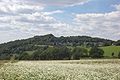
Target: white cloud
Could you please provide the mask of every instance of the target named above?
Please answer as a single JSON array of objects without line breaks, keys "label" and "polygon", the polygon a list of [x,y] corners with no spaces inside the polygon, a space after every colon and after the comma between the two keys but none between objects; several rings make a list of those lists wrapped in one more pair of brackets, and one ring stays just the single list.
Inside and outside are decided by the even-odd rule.
[{"label": "white cloud", "polygon": [[[6,13],[15,13],[19,12],[19,13],[23,11],[29,11],[29,12],[32,11],[40,11],[44,9],[45,8],[41,5],[30,4],[26,4],[22,2],[18,2],[20,3],[13,1],[15,0],[5,0],[7,1],[0,2],[0,11]],[[24,12],[24,13],[25,13],[26,12]]]},{"label": "white cloud", "polygon": [[[80,1],[82,2],[79,2],[80,0],[78,0],[78,2],[77,1],[75,2],[72,3],[74,4],[66,5],[66,7],[70,7],[78,5],[84,5],[84,4],[89,2],[91,0],[86,0],[82,1],[82,0]],[[73,0],[73,1],[74,1],[75,0]]]},{"label": "white cloud", "polygon": [[[120,26],[120,5],[115,5],[116,11],[115,11],[108,13],[95,13],[79,14],[75,14],[75,17],[73,23],[72,22],[68,24],[63,21],[60,21],[54,18],[53,15],[58,14],[64,14],[64,11],[60,10],[58,10],[46,12],[44,10],[46,6],[60,6],[58,7],[65,6],[70,6],[81,5],[85,3],[90,0],[0,0],[0,41],[14,40],[15,39],[29,37],[34,35],[38,35],[50,33],[54,34],[57,36],[66,35],[64,36],[73,35],[84,35],[97,36],[114,39],[119,39],[120,37],[120,32],[119,34]],[[12,39],[11,37],[12,35]]]},{"label": "white cloud", "polygon": [[74,24],[78,26],[81,30],[82,33],[86,32],[87,35],[96,36],[104,37],[107,38],[105,37],[112,39],[118,39],[120,38],[120,34],[118,34],[120,29],[120,11],[119,7],[120,5],[117,5],[116,7],[116,11],[115,11],[108,13],[92,13],[80,14],[76,14],[74,19],[75,23]]},{"label": "white cloud", "polygon": [[[82,5],[87,2],[91,0],[30,0],[32,1],[27,1],[25,2],[34,3],[39,3],[37,4],[41,3],[51,6],[69,6]],[[23,1],[24,0],[22,0],[22,1]]]},{"label": "white cloud", "polygon": [[57,23],[57,21],[51,16],[48,15],[59,13],[63,13],[62,12],[61,10],[58,10],[50,12],[45,12],[41,11],[45,8],[44,7],[43,5],[35,5],[35,3],[28,3],[27,1],[13,0],[4,0],[6,1],[1,0],[0,3],[0,22],[3,27],[10,28],[12,27],[12,29],[18,29],[22,30],[26,29],[24,30],[28,29],[29,31],[30,27],[32,27],[30,28],[37,26],[39,26],[39,24],[48,24],[46,25],[53,23]]},{"label": "white cloud", "polygon": [[114,7],[118,10],[120,11],[120,5],[113,5],[113,7]]},{"label": "white cloud", "polygon": [[46,12],[42,12],[46,15],[51,15],[55,14],[64,13],[64,11],[60,10],[54,10],[56,11]]},{"label": "white cloud", "polygon": [[[57,33],[57,32],[62,30],[61,26],[62,28],[63,24],[65,28],[65,23],[63,23],[57,20],[53,17],[50,15],[54,14],[63,13],[63,11],[59,10],[57,10],[49,12],[43,12],[43,10],[45,7],[43,3],[40,3],[43,5],[37,5],[38,1],[37,3],[31,3],[26,1],[14,0],[4,0],[6,1],[1,0],[0,3],[0,33],[3,33],[3,35],[0,35],[1,40],[0,41],[2,41],[2,43],[6,39],[11,39],[9,40],[21,38],[22,35],[24,39],[25,35],[26,37],[26,34],[33,35],[40,34],[38,35],[42,34],[53,33]],[[19,34],[21,35],[15,36],[15,35],[17,31],[19,31],[18,35]],[[10,33],[14,34],[10,36],[12,36],[12,38],[7,36],[11,35],[10,34]],[[3,38],[3,36],[5,37],[9,37],[7,38]]]}]

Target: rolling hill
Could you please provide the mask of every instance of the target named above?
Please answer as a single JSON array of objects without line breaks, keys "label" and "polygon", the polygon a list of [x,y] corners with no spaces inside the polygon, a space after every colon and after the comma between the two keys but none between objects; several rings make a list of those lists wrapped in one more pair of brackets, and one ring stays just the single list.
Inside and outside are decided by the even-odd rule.
[{"label": "rolling hill", "polygon": [[[105,54],[105,56],[111,56],[111,52],[112,54],[114,51],[116,57],[118,54],[118,52],[120,52],[119,41],[118,42],[111,40],[100,38],[93,37],[87,36],[70,36],[66,37],[62,36],[60,37],[56,37],[52,34],[46,34],[48,35],[39,36],[35,36],[31,38],[19,40],[12,41],[7,43],[0,44],[0,59],[8,59],[12,56],[11,55],[15,54],[19,55],[24,52],[28,52],[32,54],[35,51],[41,49],[41,47],[45,47],[44,48],[48,47],[57,46],[57,47],[62,46],[69,46],[71,47],[80,46],[88,48],[90,48],[94,46],[97,46],[104,50]],[[112,46],[110,45],[115,45],[113,44],[117,44],[117,46]]]}]

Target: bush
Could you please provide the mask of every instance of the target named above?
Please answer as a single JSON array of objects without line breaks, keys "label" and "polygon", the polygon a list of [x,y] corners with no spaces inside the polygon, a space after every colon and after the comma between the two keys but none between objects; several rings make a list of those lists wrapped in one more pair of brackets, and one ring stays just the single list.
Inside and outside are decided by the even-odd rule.
[{"label": "bush", "polygon": [[76,47],[75,47],[72,52],[72,54],[71,58],[74,59],[78,60],[83,57],[87,57],[88,55],[88,50],[84,48]]},{"label": "bush", "polygon": [[120,60],[120,53],[119,51],[118,57]]},{"label": "bush", "polygon": [[28,53],[24,52],[21,54],[20,53],[19,60],[30,60],[31,58],[31,57]]},{"label": "bush", "polygon": [[91,50],[89,52],[89,56],[92,58],[102,58],[104,54],[104,51],[101,49],[97,47],[95,47],[91,48]]}]

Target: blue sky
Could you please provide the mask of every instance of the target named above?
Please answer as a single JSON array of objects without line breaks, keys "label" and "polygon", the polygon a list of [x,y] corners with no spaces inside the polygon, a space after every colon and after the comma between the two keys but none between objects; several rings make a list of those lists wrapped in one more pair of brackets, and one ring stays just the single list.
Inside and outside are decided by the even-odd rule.
[{"label": "blue sky", "polygon": [[0,0],[0,43],[7,42],[13,40],[27,38],[37,35],[43,35],[51,33],[55,35],[56,36],[70,36],[75,35],[73,36],[79,35],[83,35],[97,37],[105,38],[115,40],[119,40],[120,38],[120,31],[119,33],[120,27],[120,0]]},{"label": "blue sky", "polygon": [[64,13],[62,14],[51,15],[54,16],[56,18],[66,21],[66,17],[68,20],[71,20],[66,22],[70,22],[73,17],[72,16],[73,13],[81,14],[82,12],[82,14],[85,13],[108,13],[113,11],[117,11],[116,10],[114,6],[115,5],[119,5],[120,3],[120,1],[118,0],[90,0],[90,1],[82,5],[77,5],[68,7],[54,6],[47,6],[44,11],[50,11],[59,10],[57,9],[64,11]]}]

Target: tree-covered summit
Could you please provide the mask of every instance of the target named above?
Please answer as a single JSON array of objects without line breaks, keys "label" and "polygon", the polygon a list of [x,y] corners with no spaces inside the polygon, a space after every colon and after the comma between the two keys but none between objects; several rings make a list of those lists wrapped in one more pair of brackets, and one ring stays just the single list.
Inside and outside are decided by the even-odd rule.
[{"label": "tree-covered summit", "polygon": [[[115,45],[119,45],[119,41],[117,42],[111,40],[100,38],[93,37],[87,36],[71,36],[63,37],[65,36],[57,37],[52,34],[46,34],[48,35],[39,36],[35,36],[31,38],[19,40],[12,41],[7,43],[0,44],[0,59],[5,59],[9,58],[8,59],[12,56],[15,55],[19,56],[23,53],[27,51],[32,51],[33,53],[37,51],[49,49],[49,47],[58,48],[63,49],[60,47],[67,47],[68,49],[68,45],[70,47],[82,46],[83,47],[90,48],[95,46],[100,47]],[[62,50],[57,50],[60,51]],[[44,53],[43,51],[42,53]]]}]

